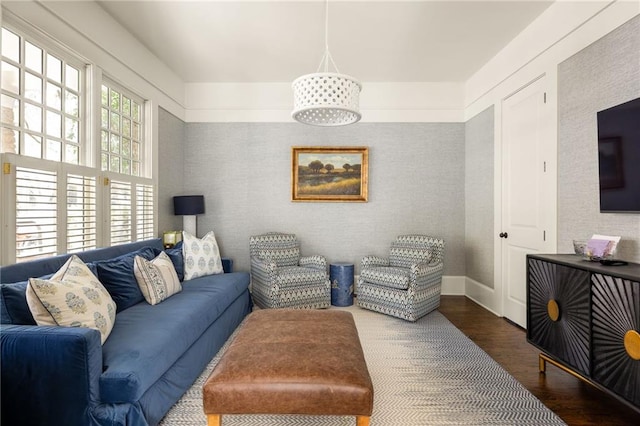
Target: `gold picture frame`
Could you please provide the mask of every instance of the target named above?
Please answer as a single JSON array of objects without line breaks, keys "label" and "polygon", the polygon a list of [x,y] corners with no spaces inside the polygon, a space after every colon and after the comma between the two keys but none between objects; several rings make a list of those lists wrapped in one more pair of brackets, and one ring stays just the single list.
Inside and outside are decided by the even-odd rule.
[{"label": "gold picture frame", "polygon": [[305,147],[297,146],[292,148],[292,201],[301,202],[368,202],[368,147]]}]

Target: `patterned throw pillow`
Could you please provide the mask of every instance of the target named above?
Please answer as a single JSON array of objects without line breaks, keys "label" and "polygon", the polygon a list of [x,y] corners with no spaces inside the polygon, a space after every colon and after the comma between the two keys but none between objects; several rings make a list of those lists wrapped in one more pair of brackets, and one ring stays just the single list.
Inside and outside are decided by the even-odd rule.
[{"label": "patterned throw pillow", "polygon": [[111,331],[115,322],[116,305],[105,288],[85,264],[75,254],[49,279],[30,278],[27,288],[27,302],[37,325],[55,325],[71,327],[85,327],[98,330],[101,335],[101,342],[104,343]]},{"label": "patterned throw pillow", "polygon": [[188,280],[202,276],[224,273],[218,246],[214,232],[210,231],[201,240],[187,232],[183,232],[183,247],[184,269],[184,279]]},{"label": "patterned throw pillow", "polygon": [[139,286],[146,301],[152,305],[156,305],[171,296],[183,290],[171,259],[166,253],[161,252],[156,258],[150,261],[136,255],[134,261],[134,273]]}]

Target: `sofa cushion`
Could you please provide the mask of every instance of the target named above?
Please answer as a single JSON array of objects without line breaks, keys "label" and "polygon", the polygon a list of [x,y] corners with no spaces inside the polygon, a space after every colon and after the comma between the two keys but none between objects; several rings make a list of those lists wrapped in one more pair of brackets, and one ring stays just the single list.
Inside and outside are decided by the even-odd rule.
[{"label": "sofa cushion", "polygon": [[109,338],[103,347],[103,359],[104,371],[100,379],[100,395],[104,403],[136,402],[184,353],[227,308],[236,299],[246,292],[249,282],[249,274],[244,272],[206,276],[183,282],[183,290],[158,305],[152,306],[145,303],[138,304],[118,314],[116,323]]},{"label": "sofa cushion", "polygon": [[151,247],[144,247],[140,249],[111,259],[95,262],[98,274],[98,278],[110,294],[117,306],[117,312],[120,312],[145,300],[135,278],[133,265],[135,256],[140,256],[148,260],[152,259],[161,251]]},{"label": "sofa cushion", "polygon": [[37,278],[30,278],[26,292],[27,302],[35,320],[38,325],[55,325],[71,327],[85,327],[98,330],[101,334],[102,344],[107,339],[115,321],[115,304],[108,293],[86,265],[76,256],[72,256],[59,271],[48,280]]},{"label": "sofa cushion", "polygon": [[183,245],[183,241],[180,241],[173,247],[164,251],[168,255],[172,262],[176,271],[179,280],[182,281],[184,280],[184,270]]},{"label": "sofa cushion", "polygon": [[150,261],[145,259],[140,256],[135,256],[134,261],[134,274],[145,299],[149,304],[154,305],[159,303],[182,290],[182,288],[173,264],[167,254],[161,252],[156,258]]},{"label": "sofa cushion", "polygon": [[214,232],[210,231],[201,240],[187,232],[183,232],[183,252],[185,271],[184,279],[188,280],[202,276],[214,274],[220,274],[224,272],[223,270],[221,258]]},{"label": "sofa cushion", "polygon": [[17,283],[5,284],[0,285],[0,323],[5,324],[28,325],[37,325],[27,305],[26,294],[27,281]]},{"label": "sofa cushion", "polygon": [[362,269],[360,276],[361,280],[371,283],[399,289],[403,290],[407,290],[408,288],[410,277],[410,269],[394,267],[371,267]]}]

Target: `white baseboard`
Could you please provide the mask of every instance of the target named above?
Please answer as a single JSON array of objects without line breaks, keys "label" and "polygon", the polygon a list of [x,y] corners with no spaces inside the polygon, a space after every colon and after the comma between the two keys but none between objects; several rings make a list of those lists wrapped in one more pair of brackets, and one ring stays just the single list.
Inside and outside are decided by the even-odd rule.
[{"label": "white baseboard", "polygon": [[484,285],[468,277],[463,277],[465,280],[465,288],[464,295],[486,309],[498,316],[502,318],[501,309],[501,303],[500,296],[495,290]]}]

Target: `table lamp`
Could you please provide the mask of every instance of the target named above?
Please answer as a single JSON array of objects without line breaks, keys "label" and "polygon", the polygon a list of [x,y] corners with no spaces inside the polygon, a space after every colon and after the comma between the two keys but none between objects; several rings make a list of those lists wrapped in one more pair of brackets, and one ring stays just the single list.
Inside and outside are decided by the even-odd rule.
[{"label": "table lamp", "polygon": [[174,215],[183,215],[183,230],[195,237],[197,228],[196,223],[196,215],[205,213],[204,204],[204,195],[190,195],[188,196],[177,196],[173,197],[174,205]]}]

